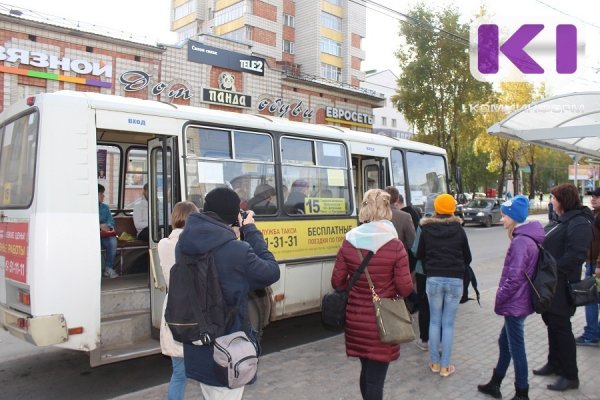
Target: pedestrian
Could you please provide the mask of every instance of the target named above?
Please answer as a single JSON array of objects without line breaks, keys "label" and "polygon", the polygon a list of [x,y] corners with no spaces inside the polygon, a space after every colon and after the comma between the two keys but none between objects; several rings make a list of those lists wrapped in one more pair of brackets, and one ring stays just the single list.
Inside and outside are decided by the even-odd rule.
[{"label": "pedestrian", "polygon": [[420,220],[422,217],[421,211],[417,208],[416,208],[411,205],[405,205],[404,202],[404,198],[400,193],[399,196],[397,206],[400,210],[409,213],[411,216],[415,230],[415,233],[417,228],[419,224]]},{"label": "pedestrian", "polygon": [[[440,194],[434,200],[434,215],[421,221],[421,233],[416,257],[423,262],[424,271],[427,277],[426,284],[426,292],[428,297],[430,313],[429,340],[430,370],[445,377],[454,373],[456,368],[450,362],[453,343],[454,327],[454,322],[458,305],[463,293],[463,279],[466,272],[465,266],[470,264],[472,260],[469,243],[460,218],[453,215],[456,208],[456,201],[450,194]],[[438,349],[440,342],[442,346],[441,357]]]},{"label": "pedestrian", "polygon": [[[426,276],[423,268],[422,261],[416,258],[416,255],[419,244],[421,233],[421,225],[417,229],[415,240],[411,249],[411,252],[416,260],[415,265],[415,274],[418,310],[419,339],[414,342],[416,346],[423,351],[428,351],[430,317],[429,306],[426,290]],[[430,217],[431,215],[426,213],[425,216]]]},{"label": "pedestrian", "polygon": [[590,210],[581,204],[579,194],[576,187],[571,184],[561,184],[551,189],[553,208],[559,219],[551,222],[544,228],[546,233],[543,245],[552,255],[556,259],[558,274],[556,290],[549,310],[542,314],[542,318],[547,327],[548,337],[548,354],[547,363],[542,367],[532,371],[536,375],[547,376],[555,374],[559,377],[554,383],[547,385],[548,389],[558,391],[578,388],[579,384],[575,340],[570,319],[575,311],[575,306],[571,305],[568,295],[568,282],[578,282],[581,278],[581,268],[592,240],[592,232],[591,223],[593,216]]},{"label": "pedestrian", "polygon": [[415,229],[411,215],[406,212],[401,210],[403,203],[403,198],[400,202],[401,195],[396,187],[389,186],[384,189],[390,196],[390,205],[392,212],[392,216],[391,220],[398,234],[398,239],[402,241],[405,249],[410,249],[415,239]]},{"label": "pedestrian", "polygon": [[[592,211],[594,216],[594,221],[592,226],[593,230],[593,239],[587,255],[586,264],[585,277],[589,277],[593,275],[600,276],[600,188],[596,188],[592,193],[591,200]],[[599,346],[600,338],[599,304],[587,304],[585,307],[586,325],[582,335],[576,338],[576,344],[583,346]]]},{"label": "pedestrian", "polygon": [[114,269],[114,265],[117,249],[117,233],[115,230],[115,222],[109,207],[108,205],[104,204],[105,192],[105,187],[98,183],[98,196],[99,218],[99,232],[101,248],[105,251],[104,256],[104,263],[102,271],[102,277],[115,278],[119,276]]},{"label": "pedestrian", "polygon": [[532,277],[535,271],[539,252],[539,247],[544,239],[544,230],[541,224],[537,221],[525,223],[528,213],[529,204],[528,199],[523,196],[516,196],[501,205],[503,227],[507,229],[510,242],[505,258],[502,272],[495,299],[495,313],[504,317],[504,323],[498,339],[499,355],[491,380],[486,385],[478,385],[478,390],[495,398],[501,398],[500,386],[512,359],[514,369],[515,381],[514,385],[516,393],[512,400],[528,400],[528,369],[524,336],[524,326],[526,317],[533,313],[533,306],[531,300],[531,288],[527,277]]},{"label": "pedestrian", "polygon": [[[362,225],[350,230],[337,254],[330,284],[335,288],[346,288],[350,278],[359,267],[362,261],[362,257],[358,253],[365,257],[370,250],[374,253],[367,267],[371,277],[375,291],[382,298],[406,297],[411,294],[413,287],[409,270],[407,254],[403,244],[397,237],[397,233],[391,221],[390,195],[381,189],[371,189],[364,194],[358,218]],[[365,275],[361,275],[350,291],[346,310],[345,333],[346,354],[350,357],[359,357],[361,365],[359,385],[363,400],[379,400],[383,398],[383,389],[389,363],[399,358],[400,345],[381,343],[372,300],[372,293]]]},{"label": "pedestrian", "polygon": [[[161,353],[172,358],[172,375],[168,387],[168,400],[180,400],[184,399],[185,389],[187,381],[184,362],[183,345],[173,339],[172,333],[165,320],[164,313],[167,303],[167,299],[165,296],[160,332]],[[173,229],[169,236],[160,240],[157,247],[160,263],[164,279],[168,289],[171,269],[175,263],[175,248],[186,221],[187,217],[191,214],[199,211],[195,204],[188,201],[176,203],[171,214],[171,224]]]},{"label": "pedestrian", "polygon": [[[212,252],[224,298],[228,308],[235,309],[235,313],[225,335],[242,330],[252,339],[257,340],[256,330],[249,324],[248,306],[248,296],[251,291],[263,289],[279,280],[280,274],[279,265],[269,250],[261,232],[255,225],[252,211],[248,211],[243,219],[239,209],[240,199],[235,191],[227,187],[219,187],[206,194],[203,212],[190,214],[180,235],[176,250],[177,261],[184,254],[192,256]],[[230,389],[222,385],[215,372],[213,356],[213,345],[195,345],[185,343],[184,348],[185,369],[187,377],[199,381],[204,398],[208,400],[238,400],[242,398],[244,387]],[[238,240],[240,233],[244,240]]]}]

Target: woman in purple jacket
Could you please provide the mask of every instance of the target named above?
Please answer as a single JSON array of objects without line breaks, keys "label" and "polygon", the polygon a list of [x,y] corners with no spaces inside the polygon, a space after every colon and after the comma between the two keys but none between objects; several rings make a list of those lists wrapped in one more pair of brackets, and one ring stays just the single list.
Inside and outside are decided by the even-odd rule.
[{"label": "woman in purple jacket", "polygon": [[499,357],[491,379],[486,385],[478,385],[478,390],[495,398],[501,398],[500,386],[512,359],[515,371],[515,385],[516,393],[512,400],[528,400],[528,370],[524,338],[524,323],[527,316],[533,313],[533,308],[531,298],[531,288],[525,275],[532,276],[536,265],[539,251],[537,244],[541,244],[545,236],[543,227],[537,220],[524,224],[528,214],[529,202],[525,196],[519,195],[502,204],[501,208],[503,224],[511,241],[506,255],[503,269],[496,295],[495,308],[495,313],[505,317],[504,325],[501,330],[498,342],[499,348]]}]

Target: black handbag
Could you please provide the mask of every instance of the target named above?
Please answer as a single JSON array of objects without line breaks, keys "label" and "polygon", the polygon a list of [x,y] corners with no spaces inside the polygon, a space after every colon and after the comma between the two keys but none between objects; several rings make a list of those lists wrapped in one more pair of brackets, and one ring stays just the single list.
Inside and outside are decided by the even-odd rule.
[{"label": "black handbag", "polygon": [[589,304],[593,304],[598,303],[598,291],[596,279],[593,275],[578,282],[569,283],[569,292],[571,304],[575,306],[581,306]]},{"label": "black handbag", "polygon": [[345,311],[349,293],[352,287],[364,270],[373,255],[372,251],[369,252],[353,275],[346,289],[337,288],[332,292],[328,293],[323,297],[321,307],[321,317],[322,323],[326,329],[337,331],[343,330],[345,323]]}]

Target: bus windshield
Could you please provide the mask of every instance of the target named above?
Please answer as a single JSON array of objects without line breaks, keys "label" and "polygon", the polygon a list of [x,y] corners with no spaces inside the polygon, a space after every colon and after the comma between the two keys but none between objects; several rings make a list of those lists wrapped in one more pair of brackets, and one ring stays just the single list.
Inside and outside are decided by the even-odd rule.
[{"label": "bus windshield", "polygon": [[413,206],[417,206],[424,208],[428,195],[432,194],[447,193],[447,180],[445,160],[441,155],[426,154],[407,151],[406,156],[407,172],[410,189],[411,202]]}]

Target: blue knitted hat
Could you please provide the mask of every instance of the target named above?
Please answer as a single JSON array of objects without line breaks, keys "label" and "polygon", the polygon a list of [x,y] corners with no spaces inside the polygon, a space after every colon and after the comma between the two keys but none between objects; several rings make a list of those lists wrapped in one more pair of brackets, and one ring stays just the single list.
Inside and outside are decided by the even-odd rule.
[{"label": "blue knitted hat", "polygon": [[505,202],[501,205],[501,209],[502,213],[518,223],[524,222],[528,216],[529,202],[528,198],[522,195],[518,195],[513,198]]}]

